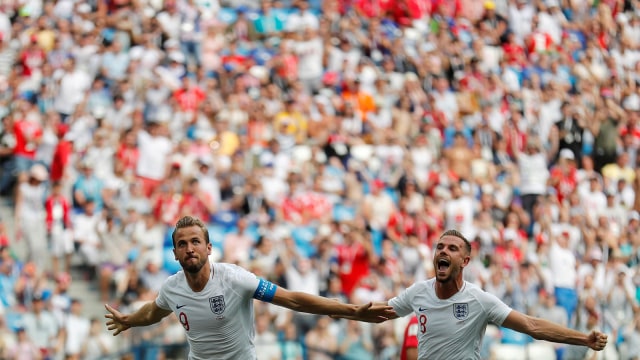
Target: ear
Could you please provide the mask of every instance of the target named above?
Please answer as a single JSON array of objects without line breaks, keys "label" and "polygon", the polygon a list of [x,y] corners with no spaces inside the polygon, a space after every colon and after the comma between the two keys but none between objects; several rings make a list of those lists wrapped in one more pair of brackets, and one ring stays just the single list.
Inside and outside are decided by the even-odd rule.
[{"label": "ear", "polygon": [[465,256],[463,262],[461,266],[462,268],[466,267],[469,263],[471,258],[470,256]]},{"label": "ear", "polygon": [[210,255],[211,255],[212,251],[212,244],[210,243],[208,244],[207,245],[207,254]]},{"label": "ear", "polygon": [[172,250],[172,251],[174,255],[174,258],[177,262],[178,260],[178,258],[177,257],[175,248],[173,249]]}]

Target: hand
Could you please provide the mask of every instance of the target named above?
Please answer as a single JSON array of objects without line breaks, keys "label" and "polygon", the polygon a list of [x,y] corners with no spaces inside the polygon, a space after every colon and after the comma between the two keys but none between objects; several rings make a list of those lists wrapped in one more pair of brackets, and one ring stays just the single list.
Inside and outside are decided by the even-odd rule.
[{"label": "hand", "polygon": [[384,304],[377,304],[375,305],[371,302],[357,306],[355,315],[349,319],[356,320],[366,322],[375,323],[379,323],[383,322],[387,320],[394,319],[398,317],[397,315],[391,306]]},{"label": "hand", "polygon": [[587,346],[594,350],[599,351],[603,350],[607,343],[607,335],[603,333],[593,330],[589,335],[587,342]]},{"label": "hand", "polygon": [[116,336],[122,332],[130,328],[130,326],[124,323],[124,317],[126,316],[121,313],[107,304],[104,305],[109,314],[105,314],[105,318],[110,319],[106,323],[108,330],[115,330],[112,336]]}]

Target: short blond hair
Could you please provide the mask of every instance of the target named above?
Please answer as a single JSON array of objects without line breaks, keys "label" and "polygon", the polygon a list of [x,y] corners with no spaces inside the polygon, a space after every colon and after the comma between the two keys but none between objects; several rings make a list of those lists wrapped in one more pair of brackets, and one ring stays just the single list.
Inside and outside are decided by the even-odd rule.
[{"label": "short blond hair", "polygon": [[446,236],[452,236],[457,237],[464,241],[467,252],[469,255],[471,252],[471,245],[470,243],[462,233],[457,230],[453,229],[449,229],[451,230],[447,230],[440,236],[440,240],[441,239]]},{"label": "short blond hair", "polygon": [[178,220],[172,233],[172,242],[175,249],[176,233],[178,229],[180,229],[195,226],[199,227],[203,232],[206,243],[209,244],[210,242],[209,237],[209,233],[206,224],[201,220],[195,217],[189,216],[184,216]]}]

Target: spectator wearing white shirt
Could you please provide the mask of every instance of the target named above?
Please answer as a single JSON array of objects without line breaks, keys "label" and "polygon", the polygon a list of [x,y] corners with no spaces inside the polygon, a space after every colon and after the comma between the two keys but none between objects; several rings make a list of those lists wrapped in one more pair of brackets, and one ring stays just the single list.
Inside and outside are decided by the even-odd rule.
[{"label": "spectator wearing white shirt", "polygon": [[298,57],[298,77],[302,82],[307,93],[310,94],[319,89],[321,85],[321,80],[323,73],[323,62],[324,48],[323,41],[316,30],[310,27],[305,27],[300,39],[294,44],[294,50]]},{"label": "spectator wearing white shirt", "polygon": [[523,44],[525,40],[531,32],[532,21],[535,11],[534,6],[526,0],[517,0],[509,5],[509,27],[516,37],[518,43]]},{"label": "spectator wearing white shirt", "polygon": [[41,354],[54,354],[54,347],[59,334],[59,328],[55,318],[46,308],[46,301],[41,293],[34,294],[31,311],[25,313],[22,317],[22,325],[29,339],[35,348],[39,350]]},{"label": "spectator wearing white shirt", "polygon": [[95,210],[96,205],[93,199],[87,199],[82,208],[83,212],[75,216],[73,220],[74,224],[74,230],[73,234],[74,238],[74,242],[82,257],[83,263],[87,268],[87,276],[91,279],[95,278],[96,272],[96,267],[99,263],[101,259],[101,249],[100,239],[98,233],[98,226],[101,216]]},{"label": "spectator wearing white shirt", "polygon": [[142,214],[142,218],[135,223],[131,237],[139,250],[139,254],[136,260],[136,267],[141,271],[150,261],[160,266],[163,264],[163,246],[165,234],[165,230],[163,226],[149,210]]},{"label": "spectator wearing white shirt", "polygon": [[80,299],[74,298],[71,302],[70,312],[66,319],[66,323],[62,329],[64,341],[64,352],[67,360],[77,360],[81,359],[83,344],[85,340],[90,334],[90,330],[91,326],[90,321],[86,316],[82,315],[83,309],[82,303]]},{"label": "spectator wearing white shirt", "polygon": [[549,249],[549,267],[553,276],[554,294],[559,305],[565,308],[570,321],[576,309],[578,300],[576,288],[577,284],[576,256],[573,251],[569,246],[569,232],[564,232],[559,235],[551,235],[551,245]]},{"label": "spectator wearing white shirt", "polygon": [[173,150],[173,144],[167,136],[167,127],[166,123],[154,122],[149,125],[149,132],[142,130],[138,131],[137,136],[140,155],[137,163],[136,174],[142,182],[144,190],[144,194],[148,197],[152,193],[166,175],[169,156]]},{"label": "spectator wearing white shirt", "polygon": [[54,107],[62,116],[64,120],[76,110],[76,106],[82,102],[86,92],[91,88],[91,78],[87,72],[76,65],[76,61],[72,58],[68,58],[64,63],[61,71],[54,74],[59,80],[58,94],[54,101]]},{"label": "spectator wearing white shirt", "polygon": [[596,175],[592,175],[590,179],[590,185],[588,190],[587,190],[580,196],[582,205],[589,222],[593,224],[597,223],[597,217],[604,212],[607,206],[607,200],[605,195],[602,190],[599,177]]},{"label": "spectator wearing white shirt", "polygon": [[549,161],[548,155],[542,151],[539,140],[534,138],[530,138],[527,143],[525,151],[521,152],[517,146],[512,147],[518,166],[520,183],[519,188],[523,208],[528,214],[530,219],[534,219],[533,212],[535,206],[540,196],[545,194],[547,190],[547,183],[550,174],[548,169]]},{"label": "spectator wearing white shirt", "polygon": [[297,8],[297,11],[289,15],[287,19],[285,27],[286,31],[290,32],[294,32],[303,31],[306,26],[314,30],[319,29],[319,22],[318,18],[310,9],[308,1],[304,0],[298,0],[293,7]]},{"label": "spectator wearing white shirt", "polygon": [[458,183],[454,183],[450,185],[451,199],[446,202],[444,209],[445,228],[458,230],[463,233],[467,233],[471,234],[475,232],[473,228],[474,208],[473,199],[468,195],[464,193],[460,184]]}]

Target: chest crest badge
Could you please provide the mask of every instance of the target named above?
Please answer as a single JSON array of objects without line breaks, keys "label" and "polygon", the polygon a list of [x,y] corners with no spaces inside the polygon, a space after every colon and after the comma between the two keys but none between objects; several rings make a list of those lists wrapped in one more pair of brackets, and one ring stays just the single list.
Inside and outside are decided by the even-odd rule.
[{"label": "chest crest badge", "polygon": [[466,320],[469,314],[469,310],[468,303],[454,303],[453,306],[453,314],[455,318],[459,320]]},{"label": "chest crest badge", "polygon": [[226,307],[224,297],[223,295],[220,295],[209,298],[210,308],[213,313],[217,315],[221,315],[224,311]]}]

